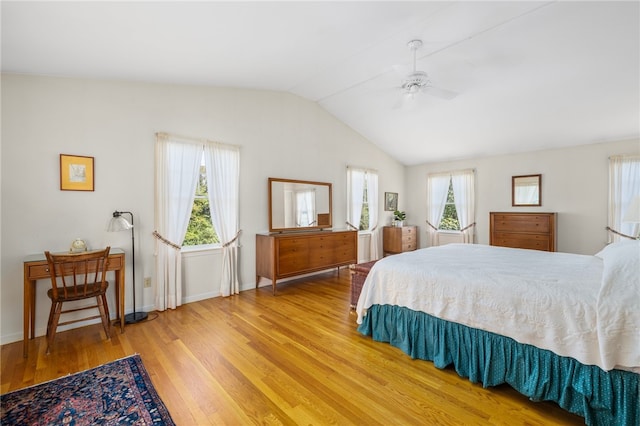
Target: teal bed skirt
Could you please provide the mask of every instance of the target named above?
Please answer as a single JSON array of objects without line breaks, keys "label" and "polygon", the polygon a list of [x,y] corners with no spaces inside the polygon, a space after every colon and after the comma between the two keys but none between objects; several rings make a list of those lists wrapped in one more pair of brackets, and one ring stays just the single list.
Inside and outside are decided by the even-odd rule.
[{"label": "teal bed skirt", "polygon": [[374,305],[368,311],[357,331],[378,341],[386,342],[402,350],[413,358],[433,361],[436,367],[443,368],[452,365],[460,376],[469,378],[473,383],[482,383],[485,388],[506,383],[534,401],[555,401],[561,408],[584,417],[586,425],[640,425],[640,374],[619,370],[605,371],[596,366],[584,365],[571,358],[558,356],[550,351],[519,343],[510,338],[440,319],[422,312],[417,312],[404,307],[385,305]]}]

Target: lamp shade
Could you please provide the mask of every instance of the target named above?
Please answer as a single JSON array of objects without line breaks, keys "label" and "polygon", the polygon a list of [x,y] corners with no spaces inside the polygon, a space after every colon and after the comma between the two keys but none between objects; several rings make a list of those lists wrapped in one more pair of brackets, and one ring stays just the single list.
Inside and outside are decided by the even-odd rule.
[{"label": "lamp shade", "polygon": [[107,232],[117,232],[122,231],[129,230],[133,228],[133,226],[127,219],[117,212],[116,212],[110,220],[107,227]]},{"label": "lamp shade", "polygon": [[640,196],[635,196],[631,201],[628,206],[623,217],[622,221],[629,223],[640,223]]}]

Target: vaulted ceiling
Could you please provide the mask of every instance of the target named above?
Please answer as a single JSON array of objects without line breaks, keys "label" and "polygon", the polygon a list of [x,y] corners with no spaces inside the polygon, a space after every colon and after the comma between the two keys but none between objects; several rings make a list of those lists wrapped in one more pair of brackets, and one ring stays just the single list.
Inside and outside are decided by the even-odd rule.
[{"label": "vaulted ceiling", "polygon": [[[462,158],[518,152],[640,137],[640,3],[636,1],[614,2],[450,1],[256,2],[2,2],[2,72],[277,90],[289,92],[312,100],[405,165]],[[426,90],[407,100],[400,87],[414,64],[408,41],[422,39],[423,47],[416,51],[416,69],[427,73],[433,87],[453,92],[457,96],[440,96],[442,90]]]}]

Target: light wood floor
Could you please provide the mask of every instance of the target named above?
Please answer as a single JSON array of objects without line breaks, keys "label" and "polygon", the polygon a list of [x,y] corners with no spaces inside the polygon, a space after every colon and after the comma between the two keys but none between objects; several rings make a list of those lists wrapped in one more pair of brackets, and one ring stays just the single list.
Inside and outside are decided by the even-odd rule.
[{"label": "light wood floor", "polygon": [[45,355],[45,342],[42,336],[31,341],[29,359],[23,359],[21,341],[1,347],[1,389],[3,393],[97,366],[139,352],[158,392],[178,425],[314,424],[454,425],[494,424],[523,425],[584,424],[582,418],[567,413],[552,403],[535,403],[506,386],[488,389],[459,377],[452,369],[438,370],[431,362],[414,360],[390,345],[373,341],[357,333],[354,314],[349,311],[349,271],[343,268],[339,274],[332,272],[280,285],[277,296],[273,296],[269,287],[244,292],[234,297],[213,299],[184,305],[176,310],[150,315],[151,321],[127,326],[123,335],[113,327],[111,341],[105,341],[99,325],[58,333],[52,355]]}]

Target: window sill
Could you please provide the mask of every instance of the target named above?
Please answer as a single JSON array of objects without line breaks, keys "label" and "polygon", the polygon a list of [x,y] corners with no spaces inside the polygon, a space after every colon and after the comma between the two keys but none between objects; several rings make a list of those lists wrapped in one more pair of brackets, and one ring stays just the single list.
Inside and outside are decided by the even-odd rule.
[{"label": "window sill", "polygon": [[187,246],[183,246],[181,250],[182,253],[188,255],[206,254],[221,250],[223,246],[220,244],[207,244],[209,245]]},{"label": "window sill", "polygon": [[440,233],[445,234],[461,234],[461,231],[457,230],[439,230],[436,232]]}]

